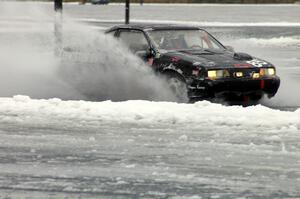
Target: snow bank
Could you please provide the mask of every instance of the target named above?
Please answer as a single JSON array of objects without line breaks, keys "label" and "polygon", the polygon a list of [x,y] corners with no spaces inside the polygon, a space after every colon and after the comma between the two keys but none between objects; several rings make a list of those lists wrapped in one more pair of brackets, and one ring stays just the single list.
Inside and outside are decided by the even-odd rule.
[{"label": "snow bank", "polygon": [[63,101],[59,99],[39,100],[35,100],[25,96],[15,96],[12,98],[0,98],[0,122],[11,122],[36,123],[42,124],[49,123],[54,121],[64,123],[70,122],[75,125],[93,122],[93,125],[110,124],[124,124],[177,125],[188,128],[197,127],[203,128],[224,127],[238,130],[241,129],[255,129],[259,131],[270,130],[282,130],[286,131],[288,129],[294,132],[300,132],[300,109],[293,112],[274,110],[260,105],[251,107],[244,108],[239,106],[225,106],[204,101],[198,102],[194,104],[182,104],[167,102],[134,101],[116,102],[107,101],[101,102],[73,101]]},{"label": "snow bank", "polygon": [[264,46],[274,46],[278,47],[295,46],[299,46],[300,44],[300,38],[298,37],[275,37],[273,38],[266,39],[258,38],[254,38],[240,39],[236,41],[238,42],[242,42],[248,45],[257,46],[255,45]]}]

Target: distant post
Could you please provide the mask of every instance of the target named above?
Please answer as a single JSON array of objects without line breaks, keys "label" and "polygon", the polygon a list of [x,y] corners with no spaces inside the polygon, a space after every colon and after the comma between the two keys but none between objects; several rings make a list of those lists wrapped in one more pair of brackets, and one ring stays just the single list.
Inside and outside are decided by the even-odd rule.
[{"label": "distant post", "polygon": [[126,0],[125,11],[125,24],[129,24],[130,10],[130,0]]},{"label": "distant post", "polygon": [[63,7],[62,0],[54,0],[54,10],[57,12],[62,12]]},{"label": "distant post", "polygon": [[55,45],[55,53],[58,57],[59,56],[61,55],[62,43],[62,13],[63,7],[62,0],[54,0],[55,19],[54,27]]}]

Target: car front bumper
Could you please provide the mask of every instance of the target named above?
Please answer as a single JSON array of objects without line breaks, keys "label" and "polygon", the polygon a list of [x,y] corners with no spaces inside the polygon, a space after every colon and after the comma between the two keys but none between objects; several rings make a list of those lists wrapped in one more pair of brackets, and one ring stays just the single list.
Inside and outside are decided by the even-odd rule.
[{"label": "car front bumper", "polygon": [[242,79],[243,78],[237,79],[233,79],[211,80],[195,81],[190,84],[189,95],[190,98],[196,97],[205,98],[213,98],[231,96],[233,95],[238,96],[262,95],[266,94],[268,97],[272,97],[276,94],[280,84],[280,78],[276,76],[269,78],[252,79],[248,78]]}]

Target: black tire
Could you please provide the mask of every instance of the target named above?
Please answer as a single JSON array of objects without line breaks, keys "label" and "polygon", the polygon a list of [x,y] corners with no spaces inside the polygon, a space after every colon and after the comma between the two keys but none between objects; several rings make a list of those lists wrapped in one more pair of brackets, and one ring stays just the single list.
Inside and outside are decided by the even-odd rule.
[{"label": "black tire", "polygon": [[188,94],[188,90],[186,82],[184,78],[180,75],[175,72],[169,72],[165,73],[170,90],[172,91],[176,98],[178,102],[185,103],[189,102]]}]

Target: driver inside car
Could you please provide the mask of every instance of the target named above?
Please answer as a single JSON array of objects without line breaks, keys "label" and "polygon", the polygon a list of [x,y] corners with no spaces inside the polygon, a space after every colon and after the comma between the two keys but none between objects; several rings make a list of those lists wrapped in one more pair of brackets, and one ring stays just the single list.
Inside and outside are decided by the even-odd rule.
[{"label": "driver inside car", "polygon": [[160,43],[160,48],[167,50],[176,49],[187,49],[188,47],[187,43],[186,42],[183,34],[178,35],[174,35],[168,34],[170,35],[165,36]]}]

